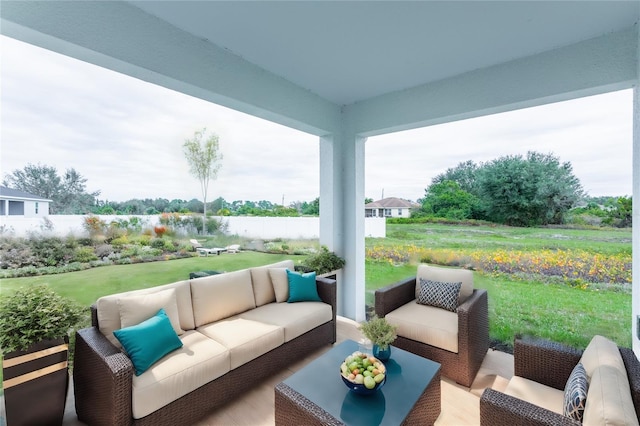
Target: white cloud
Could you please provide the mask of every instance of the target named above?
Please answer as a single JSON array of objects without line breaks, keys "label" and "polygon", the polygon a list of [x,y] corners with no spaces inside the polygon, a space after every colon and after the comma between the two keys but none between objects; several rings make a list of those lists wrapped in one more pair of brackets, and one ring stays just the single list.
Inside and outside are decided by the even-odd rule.
[{"label": "white cloud", "polygon": [[[310,201],[319,195],[319,143],[316,137],[14,40],[3,36],[1,59],[1,112],[0,175],[22,168],[29,162],[56,166],[60,172],[72,167],[88,179],[88,190],[102,190],[100,198],[119,201],[135,198],[201,198],[198,181],[190,177],[181,144],[198,129],[205,127],[219,135],[224,160],[218,179],[210,185],[209,200],[221,196],[228,200],[269,200],[273,202]],[[416,199],[422,197],[432,178],[464,160],[488,161],[503,155],[525,154],[530,150],[553,153],[573,165],[574,172],[591,195],[631,195],[631,90],[599,96],[371,138],[366,143],[366,196],[377,199],[382,195]]]}]

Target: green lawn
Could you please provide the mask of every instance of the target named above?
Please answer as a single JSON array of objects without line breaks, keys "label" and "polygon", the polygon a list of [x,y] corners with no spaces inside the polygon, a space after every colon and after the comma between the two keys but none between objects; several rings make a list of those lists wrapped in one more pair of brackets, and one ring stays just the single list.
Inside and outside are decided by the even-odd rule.
[{"label": "green lawn", "polygon": [[[512,278],[507,275],[495,276],[475,271],[475,286],[488,290],[490,315],[490,333],[492,338],[510,344],[516,334],[528,334],[548,338],[583,348],[594,334],[603,334],[623,346],[631,346],[631,294],[627,291],[584,289],[564,285]],[[387,239],[367,239],[367,248],[378,245],[395,246],[410,244],[422,247],[443,248],[459,251],[504,249],[508,250],[577,249],[612,255],[631,252],[631,230],[577,230],[419,224],[406,225],[387,225]],[[1,284],[3,292],[34,283],[46,283],[60,293],[88,306],[101,296],[129,290],[159,285],[188,278],[190,272],[202,270],[231,271],[291,259],[297,262],[302,256],[268,254],[246,251],[235,255],[225,254],[219,256],[199,257],[161,262],[108,266],[64,274],[24,278],[4,279]],[[416,265],[404,264],[396,266],[386,262],[366,261],[366,304],[372,304],[374,290],[415,274]]]},{"label": "green lawn", "polygon": [[188,273],[203,270],[209,270],[230,271],[277,262],[281,260],[292,259],[296,262],[301,256],[259,253],[246,251],[236,254],[223,254],[219,256],[198,257],[160,262],[141,263],[137,264],[105,266],[82,271],[52,275],[6,279],[2,279],[2,291],[10,291],[21,286],[36,284],[48,284],[60,294],[71,298],[86,306],[90,305],[102,296],[115,293],[165,284],[190,278]]}]

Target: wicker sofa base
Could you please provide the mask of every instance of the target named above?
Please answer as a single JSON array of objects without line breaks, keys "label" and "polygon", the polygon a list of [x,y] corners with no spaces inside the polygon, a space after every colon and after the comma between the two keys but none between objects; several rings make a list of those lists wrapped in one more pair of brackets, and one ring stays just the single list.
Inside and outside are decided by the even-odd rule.
[{"label": "wicker sofa base", "polygon": [[[100,394],[111,395],[111,391],[101,392],[103,387],[109,389],[118,388],[112,373],[104,374],[105,364],[112,366],[111,370],[130,370],[129,360],[93,327],[78,331],[76,339],[76,353],[85,352],[78,357],[81,361],[80,365],[76,364],[74,374],[76,409],[79,420],[90,425],[186,425],[191,424],[254,386],[257,381],[264,379],[322,346],[335,343],[336,324],[334,320],[322,325],[235,369],[199,388],[141,419],[132,419],[131,414],[131,394],[117,396],[118,401],[100,399]],[[103,346],[103,353],[107,354],[106,358],[100,359],[93,348],[97,345]],[[115,380],[131,380],[131,376],[121,378],[116,375]],[[102,383],[98,382],[96,375],[105,378]],[[131,385],[118,387],[131,390]],[[91,380],[86,380],[85,375],[92,375]],[[110,345],[113,349],[105,348],[104,345]]]}]

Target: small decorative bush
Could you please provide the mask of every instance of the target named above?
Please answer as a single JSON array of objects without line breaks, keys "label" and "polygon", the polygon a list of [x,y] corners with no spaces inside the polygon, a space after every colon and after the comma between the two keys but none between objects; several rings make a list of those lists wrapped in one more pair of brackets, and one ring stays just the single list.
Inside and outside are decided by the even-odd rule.
[{"label": "small decorative bush", "polygon": [[39,285],[22,288],[8,295],[4,295],[0,301],[0,348],[4,354],[18,350],[26,350],[29,346],[42,340],[48,340],[68,336],[74,327],[78,325],[85,316],[83,308],[73,301],[59,295],[47,286]]},{"label": "small decorative bush", "polygon": [[125,235],[114,239],[110,242],[112,246],[117,248],[122,247],[130,242],[127,236]]},{"label": "small decorative bush", "polygon": [[165,244],[164,240],[160,238],[156,238],[156,239],[151,240],[150,245],[152,247],[158,249],[164,249]]},{"label": "small decorative bush", "polygon": [[75,249],[74,258],[74,262],[87,263],[94,260],[97,260],[98,258],[91,247],[79,247]]},{"label": "small decorative bush", "polygon": [[102,259],[105,257],[107,257],[113,253],[113,247],[109,244],[101,244],[95,248],[95,252],[96,256],[100,259]]},{"label": "small decorative bush", "polygon": [[317,274],[325,274],[329,272],[343,268],[345,264],[345,260],[337,255],[333,252],[330,252],[326,246],[322,246],[320,251],[307,257],[302,263],[302,267],[307,269],[316,271]]}]

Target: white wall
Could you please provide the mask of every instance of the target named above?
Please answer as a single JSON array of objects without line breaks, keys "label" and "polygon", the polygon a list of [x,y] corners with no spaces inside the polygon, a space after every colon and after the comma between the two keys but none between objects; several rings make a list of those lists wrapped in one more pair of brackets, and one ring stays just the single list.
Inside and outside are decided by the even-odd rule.
[{"label": "white wall", "polygon": [[[228,233],[250,238],[272,239],[277,238],[299,239],[319,238],[320,226],[318,217],[254,217],[233,216],[219,218],[228,224]],[[26,236],[27,232],[42,231],[45,223],[43,218],[29,218],[14,216],[0,217],[0,225],[17,236]],[[80,215],[52,215],[47,217],[53,224],[52,234],[64,236],[69,234],[80,235],[84,234],[82,223],[84,216]],[[365,236],[370,237],[384,238],[386,234],[386,223],[384,218],[366,218],[365,223]],[[144,216],[135,216],[142,219],[145,225],[153,226],[159,223],[159,215],[146,215]],[[116,219],[127,219],[133,216],[99,215],[101,219],[108,223]]]}]

